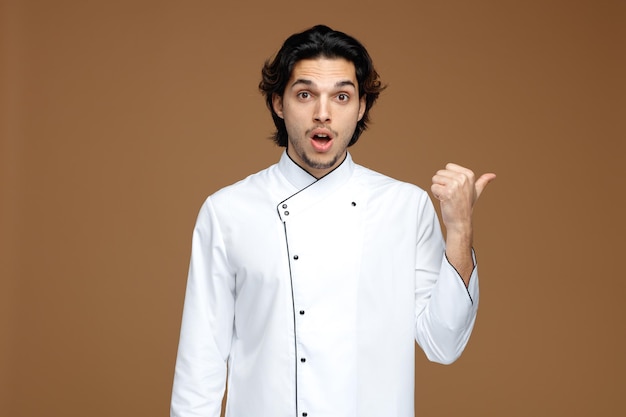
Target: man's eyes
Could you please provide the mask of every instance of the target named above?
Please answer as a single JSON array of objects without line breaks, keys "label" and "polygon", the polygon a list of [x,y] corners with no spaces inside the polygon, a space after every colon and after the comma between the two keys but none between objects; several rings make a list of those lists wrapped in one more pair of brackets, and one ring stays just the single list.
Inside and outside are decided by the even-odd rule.
[{"label": "man's eyes", "polygon": [[[304,91],[300,91],[302,92],[298,92],[296,96],[300,99],[305,100],[309,99],[313,96],[310,92]],[[350,95],[346,93],[340,93],[335,96],[337,100],[341,102],[345,102],[349,101],[350,97]]]}]

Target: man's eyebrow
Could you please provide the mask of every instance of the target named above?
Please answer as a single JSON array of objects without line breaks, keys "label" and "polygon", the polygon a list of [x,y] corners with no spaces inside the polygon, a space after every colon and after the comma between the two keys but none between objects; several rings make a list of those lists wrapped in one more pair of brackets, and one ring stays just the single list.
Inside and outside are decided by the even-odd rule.
[{"label": "man's eyebrow", "polygon": [[[297,85],[299,84],[303,84],[307,86],[312,86],[316,84],[312,81],[312,80],[300,78],[301,79],[296,79],[291,85],[292,88]],[[339,81],[335,83],[335,87],[340,88],[340,87],[351,86],[356,89],[356,86],[354,82],[350,80],[342,80],[344,81]]]},{"label": "man's eyebrow", "polygon": [[356,86],[354,82],[350,80],[346,80],[344,81],[340,81],[335,84],[336,87],[353,86],[356,90]]},{"label": "man's eyebrow", "polygon": [[292,83],[291,87],[293,87],[299,84],[303,84],[309,86],[313,85],[314,84],[313,81],[306,79],[297,79]]}]

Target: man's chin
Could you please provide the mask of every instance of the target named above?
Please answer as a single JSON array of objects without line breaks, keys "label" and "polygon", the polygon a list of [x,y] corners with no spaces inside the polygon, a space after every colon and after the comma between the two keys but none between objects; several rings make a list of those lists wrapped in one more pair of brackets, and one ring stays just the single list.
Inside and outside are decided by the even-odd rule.
[{"label": "man's chin", "polygon": [[319,170],[323,170],[332,168],[336,163],[338,159],[335,155],[335,157],[328,156],[327,158],[307,158],[304,162],[311,168]]},{"label": "man's chin", "polygon": [[307,157],[304,161],[309,168],[317,170],[327,170],[334,169],[346,157],[347,153],[342,155],[323,155],[317,158],[311,158]]}]

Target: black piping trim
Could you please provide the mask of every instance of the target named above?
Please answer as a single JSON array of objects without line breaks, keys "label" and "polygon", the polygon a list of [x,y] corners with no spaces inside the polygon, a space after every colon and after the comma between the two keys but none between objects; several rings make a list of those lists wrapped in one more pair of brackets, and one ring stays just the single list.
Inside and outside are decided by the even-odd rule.
[{"label": "black piping trim", "polygon": [[301,192],[307,189],[333,172],[346,161],[347,157],[347,152],[343,161],[335,168],[318,179],[312,175],[302,167],[298,164],[287,154],[286,154],[289,159],[297,166],[316,179],[314,182],[299,190],[278,203],[277,207],[277,211],[280,217],[280,205],[286,201],[290,199]]},{"label": "black piping trim", "polygon": [[[465,288],[472,305],[474,304],[474,302],[469,291],[469,279],[467,286],[466,284],[458,270],[456,268],[449,260],[446,253],[444,251],[444,255],[446,260],[450,266],[454,269],[462,283]],[[476,262],[474,262],[474,256],[472,256],[473,266],[472,271],[470,275],[470,279],[476,267]],[[472,254],[474,254],[473,247],[472,249]]]},{"label": "black piping trim", "polygon": [[296,411],[295,415],[298,416],[298,364],[297,360],[298,356],[297,337],[296,315],[295,302],[293,280],[291,266],[291,257],[289,249],[289,243],[287,235],[287,227],[285,222],[283,222],[285,236],[285,240],[287,249],[287,259],[289,267],[289,273],[291,290],[292,304],[293,323],[294,337],[294,350],[295,354],[294,358],[295,382],[295,399]]},{"label": "black piping trim", "polygon": [[293,194],[289,196],[277,204],[277,212],[280,217],[280,206],[286,201],[315,184],[318,181],[316,181],[305,187]]}]

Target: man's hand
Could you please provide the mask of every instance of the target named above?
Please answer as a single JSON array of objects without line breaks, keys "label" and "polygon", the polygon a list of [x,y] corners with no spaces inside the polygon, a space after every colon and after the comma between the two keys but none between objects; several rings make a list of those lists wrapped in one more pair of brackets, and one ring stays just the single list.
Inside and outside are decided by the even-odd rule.
[{"label": "man's hand", "polygon": [[441,205],[442,220],[445,226],[448,231],[466,231],[469,226],[471,231],[471,220],[473,208],[477,200],[489,182],[495,179],[496,175],[492,173],[485,174],[476,180],[474,174],[471,170],[455,164],[449,163],[446,168],[438,171],[433,178],[432,183],[431,190],[435,198],[439,200]]},{"label": "man's hand", "polygon": [[472,214],[474,205],[489,182],[495,179],[496,175],[492,173],[487,173],[476,179],[474,174],[471,170],[449,162],[444,169],[440,170],[433,176],[431,190],[435,198],[440,201],[442,218],[446,231],[446,254],[450,262],[457,270],[467,285],[474,265],[471,255],[473,233],[472,226]]}]

